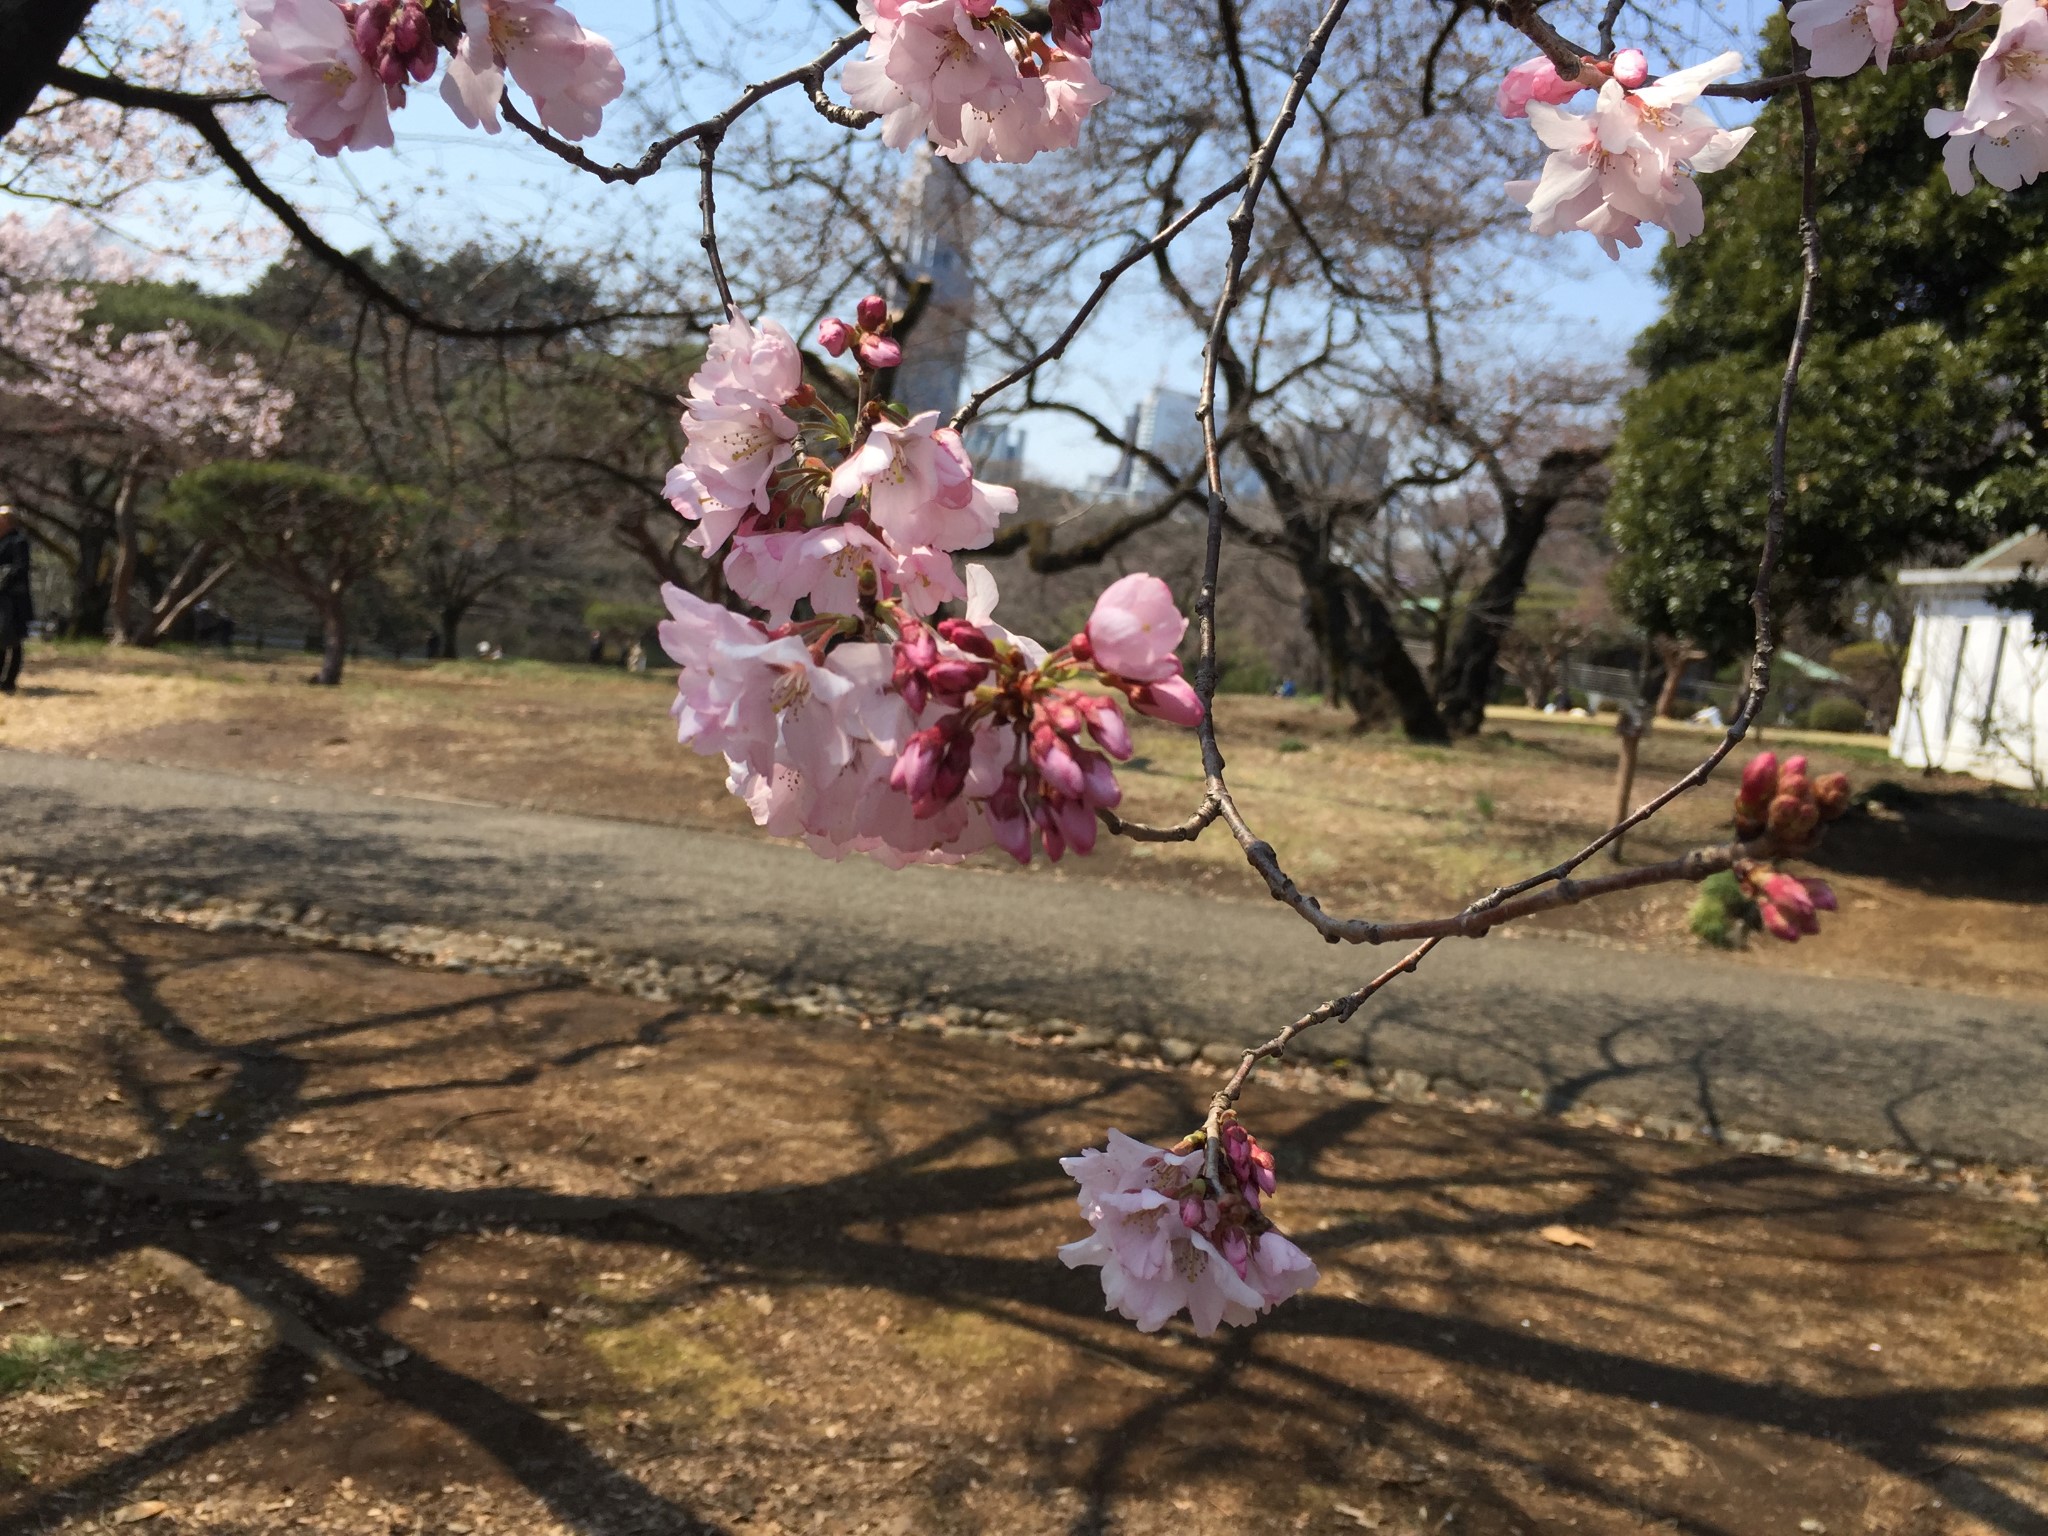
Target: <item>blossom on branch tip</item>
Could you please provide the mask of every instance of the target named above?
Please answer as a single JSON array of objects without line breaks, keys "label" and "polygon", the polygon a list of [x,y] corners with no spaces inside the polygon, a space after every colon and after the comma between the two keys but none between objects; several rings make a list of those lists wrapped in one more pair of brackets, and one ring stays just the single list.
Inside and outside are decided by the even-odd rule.
[{"label": "blossom on branch tip", "polygon": [[1879,73],[1886,72],[1898,28],[1900,0],[1798,0],[1787,9],[1793,39],[1810,51],[1809,74],[1824,77],[1843,77],[1859,72],[1874,56]]},{"label": "blossom on branch tip", "polygon": [[603,109],[624,94],[624,72],[608,40],[583,28],[575,16],[552,0],[460,0],[464,35],[444,71],[442,96],[464,125],[499,132],[499,109],[506,72],[532,99],[541,125],[571,141],[585,139],[600,128]]},{"label": "blossom on branch tip", "polygon": [[1181,673],[1176,651],[1186,630],[1186,620],[1175,604],[1169,588],[1157,577],[1135,572],[1111,584],[1097,599],[1085,630],[1092,661],[1106,672],[1136,682],[1158,682]]},{"label": "blossom on branch tip", "polygon": [[390,147],[394,142],[389,116],[395,87],[388,87],[360,50],[345,14],[332,0],[241,0],[241,29],[264,89],[286,105],[287,130],[308,142],[323,156],[334,156],[342,150]]},{"label": "blossom on branch tip", "polygon": [[1580,114],[1537,101],[1528,105],[1528,120],[1550,152],[1539,179],[1508,182],[1508,196],[1529,209],[1533,233],[1548,235],[1578,229],[1594,235],[1611,258],[1618,258],[1620,246],[1639,247],[1641,223],[1663,226],[1681,246],[1704,229],[1704,214],[1695,176],[1725,168],[1754,135],[1751,127],[1728,133],[1693,103],[1708,84],[1741,69],[1740,55],[1729,52],[1633,91],[1609,78],[1590,113]]},{"label": "blossom on branch tip", "polygon": [[1096,5],[1056,6],[1051,45],[988,0],[860,0],[859,16],[870,35],[866,53],[846,65],[841,79],[853,106],[880,115],[884,143],[904,150],[922,138],[956,164],[973,159],[1022,164],[1043,150],[1072,146],[1089,111],[1111,93],[1093,77],[1090,36],[1100,17]]},{"label": "blossom on branch tip", "polygon": [[1145,1332],[1154,1332],[1184,1309],[1198,1334],[1208,1337],[1222,1324],[1246,1325],[1288,1297],[1317,1283],[1315,1264],[1267,1220],[1248,1196],[1270,1191],[1271,1156],[1255,1162],[1251,1137],[1233,1144],[1226,1119],[1224,1154],[1216,1163],[1222,1188],[1210,1187],[1205,1152],[1197,1135],[1171,1150],[1148,1145],[1111,1129],[1105,1147],[1060,1160],[1062,1169],[1078,1182],[1078,1208],[1093,1230],[1088,1237],[1062,1246],[1058,1253],[1068,1267],[1098,1266],[1107,1310],[1118,1311]]}]

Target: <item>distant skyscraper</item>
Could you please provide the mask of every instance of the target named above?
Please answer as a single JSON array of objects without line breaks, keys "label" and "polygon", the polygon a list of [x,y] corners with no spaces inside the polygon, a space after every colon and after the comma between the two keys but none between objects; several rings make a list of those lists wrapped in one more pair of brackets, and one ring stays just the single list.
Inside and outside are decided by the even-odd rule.
[{"label": "distant skyscraper", "polygon": [[[974,286],[965,253],[972,248],[975,223],[970,193],[958,170],[921,146],[899,196],[894,235],[912,279],[931,283],[930,295],[905,343],[905,357],[895,379],[895,396],[914,412],[929,410],[950,413],[961,400],[974,313]],[[900,291],[893,297],[901,306],[911,295]]]}]

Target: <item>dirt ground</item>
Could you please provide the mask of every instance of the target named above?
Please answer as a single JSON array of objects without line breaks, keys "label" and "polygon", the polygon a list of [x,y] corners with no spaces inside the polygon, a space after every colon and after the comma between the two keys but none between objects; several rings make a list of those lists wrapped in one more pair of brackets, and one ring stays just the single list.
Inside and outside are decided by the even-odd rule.
[{"label": "dirt ground", "polygon": [[1323,1266],[1324,1284],[1254,1329],[1203,1342],[1178,1325],[1149,1339],[1101,1312],[1099,1289],[1052,1254],[1081,1229],[1055,1157],[1117,1128],[1167,1138],[1196,1122],[1209,1078],[1080,1056],[735,1014],[706,1016],[521,979],[410,970],[364,957],[5,902],[0,939],[0,1530],[379,1533],[1113,1533],[1539,1532],[1947,1536],[2048,1530],[2048,1230],[2038,1213],[1754,1158],[1434,1107],[1395,1108],[1300,1081],[1255,1089],[1248,1115],[1281,1159],[1280,1218]]},{"label": "dirt ground", "polygon": [[[305,658],[33,647],[22,695],[0,707],[0,746],[155,762],[585,814],[751,832],[744,808],[723,790],[723,764],[677,747],[664,713],[670,680],[661,674],[528,663],[354,664],[340,690],[305,688]],[[1350,732],[1347,717],[1309,702],[1226,696],[1218,709],[1239,802],[1302,883],[1334,910],[1406,917],[1449,910],[1492,885],[1553,863],[1606,824],[1612,810],[1615,744],[1608,728],[1516,718],[1450,751]],[[1911,775],[1865,745],[1804,746],[1821,769],[1846,768],[1861,789],[1883,784],[1879,797],[1832,830],[1815,863],[1838,883],[1844,911],[1818,943],[1755,943],[1727,963],[1901,980],[1971,992],[2048,998],[2048,809],[1961,777]],[[1090,878],[1244,894],[1259,889],[1233,843],[1219,832],[1194,845],[1137,845],[1106,838],[1095,856],[1062,866]],[[1695,949],[1684,922],[1692,890],[1675,886],[1546,915],[1533,925],[1651,949]],[[1136,758],[1120,775],[1134,820],[1178,821],[1198,803],[1201,774],[1191,733],[1144,725]],[[1649,862],[1727,836],[1727,791],[1716,782],[1631,839],[1628,857]],[[1645,742],[1641,794],[1678,776],[1706,750],[1697,732],[1674,729]]]}]

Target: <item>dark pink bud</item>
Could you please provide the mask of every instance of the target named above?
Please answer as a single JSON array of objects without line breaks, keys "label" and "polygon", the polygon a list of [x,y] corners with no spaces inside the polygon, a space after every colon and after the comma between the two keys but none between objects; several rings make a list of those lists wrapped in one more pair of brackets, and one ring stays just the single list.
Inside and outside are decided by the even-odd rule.
[{"label": "dark pink bud", "polygon": [[1222,1234],[1218,1249],[1242,1279],[1247,1274],[1250,1254],[1249,1241],[1243,1229],[1234,1227]]},{"label": "dark pink bud", "polygon": [[891,771],[890,783],[893,788],[915,800],[921,800],[930,794],[940,767],[942,747],[942,730],[935,726],[916,733],[909,738]]},{"label": "dark pink bud", "polygon": [[1093,663],[1092,644],[1084,631],[1075,634],[1069,643],[1069,649],[1076,659],[1084,663]]},{"label": "dark pink bud", "polygon": [[1803,883],[1794,877],[1781,873],[1773,873],[1760,881],[1764,900],[1781,911],[1794,926],[1805,932],[1818,931],[1814,905]]},{"label": "dark pink bud", "polygon": [[821,321],[817,335],[818,343],[830,356],[837,357],[842,356],[853,342],[854,330],[843,320],[833,317]]},{"label": "dark pink bud", "polygon": [[989,676],[989,667],[984,663],[941,658],[925,670],[926,679],[932,692],[943,700],[956,703]]},{"label": "dark pink bud", "polygon": [[1783,781],[1796,778],[1804,779],[1808,775],[1809,759],[1805,754],[1798,754],[1786,759],[1780,768],[1780,781],[1781,793]]},{"label": "dark pink bud", "polygon": [[1065,841],[1055,816],[1049,808],[1041,802],[1036,817],[1041,842],[1048,860],[1054,863],[1059,862],[1065,851]]},{"label": "dark pink bud", "polygon": [[1084,787],[1084,779],[1080,766],[1063,738],[1047,727],[1041,726],[1033,730],[1031,742],[1031,756],[1045,782],[1061,794],[1078,798]]},{"label": "dark pink bud", "polygon": [[368,60],[376,55],[382,42],[391,11],[391,0],[370,0],[357,11],[352,30],[352,39],[358,53]]},{"label": "dark pink bud", "polygon": [[856,313],[858,323],[862,328],[872,331],[878,330],[888,322],[888,305],[881,295],[871,294],[864,297],[858,302]]},{"label": "dark pink bud", "polygon": [[947,618],[939,621],[937,628],[940,635],[958,648],[973,655],[992,660],[996,655],[995,645],[979,627],[963,619]]},{"label": "dark pink bud", "polygon": [[432,49],[413,53],[409,68],[412,79],[417,83],[424,83],[433,76],[436,66],[436,55]]},{"label": "dark pink bud", "polygon": [[1775,753],[1766,751],[1755,755],[1743,769],[1737,801],[1765,808],[1775,793],[1779,770]]},{"label": "dark pink bud", "polygon": [[1021,864],[1029,864],[1031,857],[1031,823],[1024,809],[1021,796],[1021,778],[1015,769],[1005,770],[999,788],[984,803],[985,812],[996,843]]},{"label": "dark pink bud", "polygon": [[1803,879],[1801,882],[1814,909],[1831,912],[1838,910],[1836,896],[1828,882],[1817,879]]},{"label": "dark pink bud", "polygon": [[1182,1198],[1179,1209],[1182,1225],[1192,1231],[1201,1231],[1204,1212],[1202,1200],[1194,1195],[1189,1195]]}]

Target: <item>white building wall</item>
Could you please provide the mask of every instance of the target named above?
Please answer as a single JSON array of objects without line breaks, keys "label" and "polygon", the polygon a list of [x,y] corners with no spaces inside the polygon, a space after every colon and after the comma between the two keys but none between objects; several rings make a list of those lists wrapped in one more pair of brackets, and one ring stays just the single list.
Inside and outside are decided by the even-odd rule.
[{"label": "white building wall", "polygon": [[1902,680],[1902,700],[1891,738],[1891,756],[1910,766],[1938,768],[2027,788],[2048,787],[2048,646],[2034,640],[2029,619],[1994,608],[1978,589],[1935,589],[1922,592]]}]

